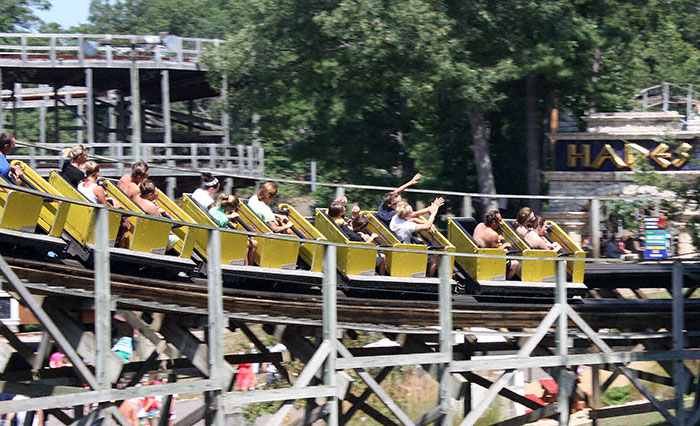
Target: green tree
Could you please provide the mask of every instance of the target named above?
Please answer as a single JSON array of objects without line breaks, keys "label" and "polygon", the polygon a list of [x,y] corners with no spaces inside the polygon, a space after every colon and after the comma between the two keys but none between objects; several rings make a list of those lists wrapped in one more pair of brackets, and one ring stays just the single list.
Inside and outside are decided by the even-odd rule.
[{"label": "green tree", "polygon": [[115,1],[105,0],[92,0],[90,6],[89,23],[81,26],[79,30],[83,32],[114,34],[156,34],[163,31],[180,36],[214,38],[224,38],[231,21],[229,14],[230,5],[228,0],[119,0]]},{"label": "green tree", "polygon": [[50,8],[50,2],[47,0],[0,0],[0,31],[7,32],[32,30],[41,24],[41,20],[35,15],[32,9],[47,10]]}]

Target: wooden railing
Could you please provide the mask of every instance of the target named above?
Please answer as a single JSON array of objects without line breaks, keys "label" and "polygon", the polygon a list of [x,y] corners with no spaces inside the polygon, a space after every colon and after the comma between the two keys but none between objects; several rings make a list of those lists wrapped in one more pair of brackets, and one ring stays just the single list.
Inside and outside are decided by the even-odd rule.
[{"label": "wooden railing", "polygon": [[[22,66],[72,67],[76,66],[128,67],[133,59],[143,67],[190,68],[202,69],[200,59],[205,49],[221,45],[223,40],[185,37],[175,38],[174,49],[168,50],[157,36],[92,34],[40,34],[18,33],[0,33],[0,62],[4,66]],[[86,54],[86,41],[95,42],[96,54],[90,56]]]},{"label": "wooden railing", "polygon": [[[165,169],[151,174],[169,175],[196,174],[192,169],[204,168],[231,172],[236,171],[255,176],[262,176],[264,164],[263,148],[259,147],[240,145],[225,145],[213,143],[204,144],[200,143],[141,143],[141,159],[151,166],[162,166],[156,169]],[[51,144],[43,145],[19,143],[10,157],[21,160],[40,172],[56,169],[60,163],[60,150],[72,146],[68,144]],[[134,153],[128,144],[95,143],[86,145],[91,157],[105,162],[103,168],[107,174],[115,170],[122,174],[134,160]]]}]

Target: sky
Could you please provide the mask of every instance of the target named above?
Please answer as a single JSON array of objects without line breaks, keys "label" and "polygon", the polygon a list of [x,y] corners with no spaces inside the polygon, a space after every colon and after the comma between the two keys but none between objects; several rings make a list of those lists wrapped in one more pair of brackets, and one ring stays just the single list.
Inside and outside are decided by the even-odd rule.
[{"label": "sky", "polygon": [[51,0],[52,8],[47,11],[36,11],[37,16],[46,22],[56,22],[65,29],[87,22],[90,0]]}]

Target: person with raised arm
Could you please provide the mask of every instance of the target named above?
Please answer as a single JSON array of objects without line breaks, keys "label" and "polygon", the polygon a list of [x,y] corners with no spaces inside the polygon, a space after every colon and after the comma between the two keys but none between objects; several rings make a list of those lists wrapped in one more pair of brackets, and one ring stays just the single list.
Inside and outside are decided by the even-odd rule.
[{"label": "person with raised arm", "polygon": [[[396,214],[395,208],[399,203],[403,201],[401,194],[404,190],[418,183],[422,176],[419,172],[413,178],[393,191],[384,194],[377,210],[377,216],[386,226],[390,226],[391,221]],[[425,208],[417,211],[413,211],[410,216],[409,220],[421,223],[421,219],[415,219],[429,212],[429,206]],[[432,202],[439,207],[444,204],[444,200],[442,197],[438,197]]]}]

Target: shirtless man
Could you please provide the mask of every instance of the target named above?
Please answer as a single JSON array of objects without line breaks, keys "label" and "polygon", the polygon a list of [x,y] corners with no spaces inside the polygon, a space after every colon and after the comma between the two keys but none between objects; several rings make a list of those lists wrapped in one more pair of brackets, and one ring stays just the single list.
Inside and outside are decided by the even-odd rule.
[{"label": "shirtless man", "polygon": [[[492,210],[484,215],[484,222],[478,224],[475,228],[473,234],[473,238],[478,245],[483,248],[498,248],[507,252],[512,246],[508,243],[496,232],[500,224],[502,218],[498,210]],[[519,261],[508,259],[506,263],[506,278],[511,280],[517,271],[519,266]]]},{"label": "shirtless man", "polygon": [[134,201],[145,213],[156,216],[160,216],[166,211],[160,208],[156,202],[157,197],[156,186],[151,180],[145,179],[139,185],[139,192],[133,199]]},{"label": "shirtless man", "polygon": [[127,196],[135,201],[135,197],[140,194],[139,184],[149,178],[149,167],[145,162],[141,161],[133,164],[131,174],[124,174],[119,180],[117,185]]}]

